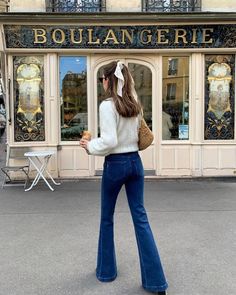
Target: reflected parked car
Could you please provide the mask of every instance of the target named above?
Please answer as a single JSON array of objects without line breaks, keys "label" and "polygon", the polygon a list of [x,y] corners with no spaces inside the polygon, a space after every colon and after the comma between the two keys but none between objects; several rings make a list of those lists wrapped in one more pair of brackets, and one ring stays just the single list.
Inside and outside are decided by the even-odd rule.
[{"label": "reflected parked car", "polygon": [[61,139],[65,141],[68,140],[80,140],[82,136],[83,131],[86,130],[87,130],[88,126],[87,125],[87,113],[78,113],[66,124],[64,124],[61,128]]}]

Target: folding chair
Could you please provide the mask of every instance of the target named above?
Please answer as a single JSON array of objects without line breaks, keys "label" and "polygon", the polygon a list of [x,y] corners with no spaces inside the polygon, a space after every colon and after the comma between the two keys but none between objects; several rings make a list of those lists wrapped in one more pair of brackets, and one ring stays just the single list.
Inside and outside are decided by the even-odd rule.
[{"label": "folding chair", "polygon": [[[29,163],[27,157],[23,156],[25,152],[29,151],[29,148],[25,147],[11,147],[7,144],[6,165],[7,166],[1,167],[1,171],[4,173],[4,177],[2,185],[2,188],[6,186],[21,186],[23,185],[25,189],[29,180]],[[18,180],[13,179],[12,174],[15,172],[21,172],[24,176],[24,180],[23,182]]]}]

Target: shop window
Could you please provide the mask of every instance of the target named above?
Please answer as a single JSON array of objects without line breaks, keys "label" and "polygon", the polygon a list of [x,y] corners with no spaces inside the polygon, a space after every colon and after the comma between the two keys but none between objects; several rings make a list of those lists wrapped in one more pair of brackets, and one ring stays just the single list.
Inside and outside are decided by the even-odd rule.
[{"label": "shop window", "polygon": [[87,61],[86,57],[78,56],[60,56],[60,85],[61,107],[61,141],[76,141],[80,140],[82,135],[83,131],[88,129],[87,97]]},{"label": "shop window", "polygon": [[[136,92],[137,92],[138,99],[139,99],[142,105],[144,114],[144,117],[150,129],[152,129],[152,75],[151,70],[147,67],[140,64],[130,63],[129,62],[128,67],[134,80]],[[105,95],[101,82],[100,84],[98,80],[98,106],[102,101],[105,97]],[[101,67],[98,72],[97,77],[102,77],[103,73],[103,67]],[[99,133],[99,126],[98,128],[98,135]]]},{"label": "shop window", "polygon": [[103,88],[103,82],[102,84],[99,80],[100,77],[103,77],[103,72],[104,66],[103,66],[101,67],[100,67],[97,73],[97,102],[98,118],[97,116],[98,120],[98,136],[100,136],[100,128],[99,121],[100,123],[99,112],[99,107],[102,101],[106,98],[104,89]]},{"label": "shop window", "polygon": [[234,111],[235,107],[234,102],[234,97],[235,93],[234,86],[235,77],[234,76],[235,70],[235,66],[234,55],[206,55],[205,60],[205,74],[206,78],[205,83],[205,127],[204,138],[207,140],[227,140],[234,139]]},{"label": "shop window", "polygon": [[128,66],[135,83],[135,88],[139,99],[142,105],[144,114],[144,117],[150,129],[152,129],[152,74],[150,69],[146,66],[139,64],[133,63],[129,63]]},{"label": "shop window", "polygon": [[44,108],[44,56],[16,56],[13,58],[14,74],[13,88],[14,108],[14,137],[16,142],[29,141],[45,141],[45,131]]},{"label": "shop window", "polygon": [[[163,57],[163,88],[162,111],[162,140],[185,140],[189,139],[189,57]],[[170,75],[170,70],[172,71]]]}]

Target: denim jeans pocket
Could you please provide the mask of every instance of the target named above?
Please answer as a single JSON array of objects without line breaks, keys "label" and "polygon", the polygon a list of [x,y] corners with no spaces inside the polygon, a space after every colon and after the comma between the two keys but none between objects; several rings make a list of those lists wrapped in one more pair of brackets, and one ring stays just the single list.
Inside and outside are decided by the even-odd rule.
[{"label": "denim jeans pocket", "polygon": [[118,181],[122,179],[126,176],[126,166],[127,162],[125,161],[107,161],[105,164],[105,173],[106,177],[112,181]]}]

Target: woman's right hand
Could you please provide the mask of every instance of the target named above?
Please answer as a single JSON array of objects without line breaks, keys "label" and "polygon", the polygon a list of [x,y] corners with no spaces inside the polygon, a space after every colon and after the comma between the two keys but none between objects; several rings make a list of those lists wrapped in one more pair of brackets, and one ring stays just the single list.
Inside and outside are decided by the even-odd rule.
[{"label": "woman's right hand", "polygon": [[88,142],[90,142],[86,139],[83,139],[83,137],[80,141],[80,146],[87,150],[88,152]]}]

